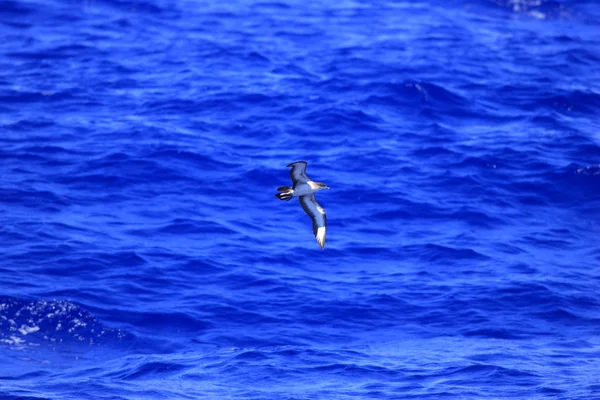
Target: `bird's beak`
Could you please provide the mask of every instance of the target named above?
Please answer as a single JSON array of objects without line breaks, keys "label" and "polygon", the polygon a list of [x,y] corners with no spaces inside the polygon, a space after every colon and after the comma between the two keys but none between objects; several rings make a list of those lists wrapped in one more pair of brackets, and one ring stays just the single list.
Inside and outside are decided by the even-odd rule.
[{"label": "bird's beak", "polygon": [[327,189],[329,189],[327,190],[331,189],[328,185],[326,188]]}]

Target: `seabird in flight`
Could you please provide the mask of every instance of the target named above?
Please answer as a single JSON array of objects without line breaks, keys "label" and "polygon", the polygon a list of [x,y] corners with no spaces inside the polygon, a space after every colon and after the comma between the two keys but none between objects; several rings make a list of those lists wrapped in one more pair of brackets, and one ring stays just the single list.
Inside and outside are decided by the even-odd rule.
[{"label": "seabird in flight", "polygon": [[291,179],[294,187],[282,186],[278,188],[278,192],[275,196],[282,200],[288,201],[294,197],[298,197],[301,205],[304,210],[312,219],[313,231],[317,241],[322,249],[324,249],[326,234],[326,215],[325,211],[316,200],[315,193],[324,189],[330,189],[326,184],[319,182],[315,182],[309,179],[306,174],[307,163],[304,161],[297,161],[286,166],[292,168],[290,172]]}]

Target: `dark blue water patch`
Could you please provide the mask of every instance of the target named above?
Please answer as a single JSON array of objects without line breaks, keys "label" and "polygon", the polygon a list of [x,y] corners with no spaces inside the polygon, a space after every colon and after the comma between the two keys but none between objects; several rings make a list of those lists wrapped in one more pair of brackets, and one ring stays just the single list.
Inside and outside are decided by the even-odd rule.
[{"label": "dark blue water patch", "polygon": [[542,105],[546,105],[557,111],[579,113],[597,113],[600,109],[600,94],[592,92],[571,91],[566,94],[560,94],[549,97],[541,102]]},{"label": "dark blue water patch", "polygon": [[454,93],[449,90],[431,83],[423,82],[403,81],[405,82],[394,84],[385,84],[383,83],[367,88],[366,93],[371,95],[365,101],[365,105],[376,108],[383,107],[392,110],[411,108],[427,112],[432,109],[443,112],[447,112],[451,114],[464,113],[468,109],[469,101],[458,94]]},{"label": "dark blue water patch", "polygon": [[[182,220],[173,220],[169,224],[152,231],[157,233],[176,235],[185,234],[212,234],[219,235],[223,234],[234,233],[235,231],[224,227],[216,223],[208,221],[209,222]],[[138,232],[135,234],[147,235],[152,234],[151,232]]]},{"label": "dark blue water patch", "polygon": [[[50,9],[41,4],[35,5],[13,0],[8,0],[0,6],[0,13],[4,15],[8,16],[12,19],[3,22],[9,24],[14,24],[18,27],[21,27],[25,20],[15,20],[14,17],[27,18],[34,16],[41,11],[39,10],[47,10]],[[17,21],[20,22],[18,25]]]},{"label": "dark blue water patch", "polygon": [[41,378],[46,377],[50,374],[47,372],[43,372],[40,371],[36,372],[32,372],[23,374],[18,376],[10,377],[11,376],[4,377],[0,377],[0,380],[13,380],[24,379]]},{"label": "dark blue water patch", "polygon": [[364,111],[349,107],[345,108],[337,107],[333,109],[316,110],[309,114],[303,116],[304,119],[312,121],[323,130],[334,133],[346,130],[356,131],[357,133],[366,132],[372,133],[380,130],[376,124],[381,121],[376,117],[368,114]]},{"label": "dark blue water patch", "polygon": [[[524,386],[536,386],[535,381],[538,379],[530,379],[539,377],[536,374],[498,366],[494,365],[489,365],[482,364],[464,367],[460,367],[448,369],[445,374],[452,384],[469,384],[474,378],[484,384],[490,384],[500,382],[505,385],[512,385],[521,380]],[[453,375],[465,375],[469,377],[469,380],[457,379],[452,379]]]},{"label": "dark blue water patch", "polygon": [[194,168],[200,168],[208,170],[230,168],[235,166],[235,164],[223,162],[204,153],[198,152],[202,149],[185,149],[161,146],[159,150],[145,156],[144,158],[159,159],[170,164],[175,163],[187,165]]},{"label": "dark blue water patch", "polygon": [[143,327],[143,329],[151,330],[156,333],[156,329],[163,329],[167,330],[176,329],[180,332],[191,332],[200,333],[210,327],[213,323],[204,322],[189,315],[172,313],[126,313],[121,319],[121,321],[136,326]]},{"label": "dark blue water patch", "polygon": [[9,90],[11,91],[0,91],[0,101],[13,104],[33,103],[34,104],[38,103],[45,104],[57,102],[65,102],[74,99],[79,92],[75,90],[67,90],[60,92],[52,92],[48,91],[32,92]]},{"label": "dark blue water patch", "polygon": [[115,10],[135,13],[132,15],[146,14],[156,16],[171,17],[175,16],[171,13],[175,10],[169,8],[163,7],[159,4],[147,1],[140,1],[133,4],[120,0],[103,0],[98,3]]},{"label": "dark blue water patch", "polygon": [[144,364],[133,371],[124,374],[122,373],[117,376],[109,376],[112,378],[116,378],[125,380],[156,379],[159,377],[167,378],[177,374],[186,369],[186,366],[174,363],[150,362]]},{"label": "dark blue water patch", "polygon": [[441,158],[445,160],[454,158],[458,156],[458,154],[450,149],[445,147],[433,146],[419,149],[413,152],[412,156],[420,158],[431,159],[439,159]]},{"label": "dark blue water patch", "polygon": [[31,396],[21,395],[12,395],[6,392],[0,392],[0,397],[1,395],[3,399],[10,400],[50,400],[50,398],[44,397]]},{"label": "dark blue water patch", "polygon": [[555,187],[559,187],[563,189],[561,193],[557,193],[552,197],[566,202],[592,202],[597,201],[600,197],[600,186],[598,186],[598,176],[593,171],[597,168],[593,165],[589,166],[569,165],[561,170],[548,173],[544,178],[553,183]]},{"label": "dark blue water patch", "polygon": [[445,262],[454,263],[461,262],[461,260],[478,260],[480,261],[489,259],[490,258],[472,249],[460,248],[454,248],[445,246],[429,244],[423,245],[415,245],[405,246],[404,249],[408,255],[413,254],[419,257],[420,260],[436,263],[441,263]]},{"label": "dark blue water patch", "polygon": [[[586,49],[570,49],[564,52],[565,57],[569,64],[584,65],[592,68],[599,60],[600,62],[600,57],[597,53],[585,50]],[[584,94],[589,95],[590,94],[595,95],[597,101],[597,92],[590,92]]]},{"label": "dark blue water patch", "polygon": [[68,199],[62,198],[53,191],[29,189],[0,189],[0,196],[2,196],[3,201],[7,203],[15,203],[23,207],[32,207],[38,209],[42,209],[45,211],[55,211],[67,206],[71,203]]},{"label": "dark blue water patch", "polygon": [[[81,54],[95,54],[96,56],[101,55],[96,48],[90,45],[78,44],[70,44],[68,45],[61,45],[34,51],[15,51],[6,53],[6,57],[28,60],[67,60],[71,58],[80,58]],[[58,93],[49,91],[45,94],[53,97]]]},{"label": "dark blue water patch", "polygon": [[526,339],[530,339],[541,335],[541,332],[537,331],[528,332],[523,330],[516,332],[511,329],[489,328],[477,328],[473,329],[464,329],[463,335],[467,337],[476,337],[490,339],[508,339],[513,340]]},{"label": "dark blue water patch", "polygon": [[[25,132],[33,132],[46,129],[55,126],[55,122],[53,120],[45,118],[39,118],[35,119],[28,119],[20,120],[15,122],[7,123],[2,124],[3,128],[10,131]],[[3,140],[7,140],[6,136]]]}]

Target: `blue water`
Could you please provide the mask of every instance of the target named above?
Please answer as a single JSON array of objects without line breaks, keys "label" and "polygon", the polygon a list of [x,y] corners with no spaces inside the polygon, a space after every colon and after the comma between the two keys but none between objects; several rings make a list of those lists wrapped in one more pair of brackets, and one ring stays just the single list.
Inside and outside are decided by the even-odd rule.
[{"label": "blue water", "polygon": [[[250,1],[76,0],[2,0],[0,12],[0,399],[600,399],[600,9],[596,1],[335,1]],[[328,216],[327,244],[321,251],[313,235],[310,221],[296,201],[277,201],[275,188],[290,184],[287,163],[306,159],[308,176],[333,188],[317,195]]]}]

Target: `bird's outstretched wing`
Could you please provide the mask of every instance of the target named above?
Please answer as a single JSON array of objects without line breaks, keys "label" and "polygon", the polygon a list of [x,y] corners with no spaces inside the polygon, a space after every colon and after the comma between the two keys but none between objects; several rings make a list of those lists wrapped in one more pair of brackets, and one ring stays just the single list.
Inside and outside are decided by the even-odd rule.
[{"label": "bird's outstretched wing", "polygon": [[325,211],[319,204],[316,200],[315,195],[311,193],[311,195],[300,196],[299,199],[301,205],[305,212],[310,216],[312,220],[313,232],[315,236],[317,241],[322,249],[324,249],[325,242],[326,236],[326,215]]},{"label": "bird's outstretched wing", "polygon": [[308,183],[309,179],[306,174],[307,162],[303,161],[297,161],[286,166],[291,168],[290,175],[291,179],[294,184],[301,183]]}]

